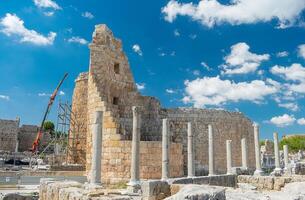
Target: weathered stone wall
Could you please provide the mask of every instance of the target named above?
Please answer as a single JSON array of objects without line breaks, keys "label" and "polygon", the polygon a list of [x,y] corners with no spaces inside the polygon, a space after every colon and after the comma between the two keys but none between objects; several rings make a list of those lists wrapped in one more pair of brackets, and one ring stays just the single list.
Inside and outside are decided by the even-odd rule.
[{"label": "weathered stone wall", "polygon": [[[114,184],[122,181],[127,182],[130,178],[131,149],[131,141],[109,141],[103,142],[102,163],[102,179],[104,183],[109,184]],[[162,161],[161,154],[161,142],[153,141],[141,141],[140,146],[140,175],[141,179],[161,179],[161,165]],[[183,167],[182,144],[172,143],[170,147],[170,177],[179,177],[183,176]],[[90,165],[88,169],[90,171]]]},{"label": "weathered stone wall", "polygon": [[238,183],[247,183],[253,185],[258,189],[263,190],[281,190],[281,188],[285,186],[285,184],[293,182],[304,182],[305,180],[305,176],[300,175],[288,176],[277,177],[273,176],[253,176],[245,175],[241,175],[239,176],[238,177]]},{"label": "weathered stone wall", "polygon": [[29,150],[32,146],[33,142],[35,139],[37,135],[39,128],[38,126],[32,125],[23,125],[20,127],[19,136],[18,134],[19,146],[18,151],[21,152],[25,151],[29,151]]},{"label": "weathered stone wall", "polygon": [[[38,126],[34,125],[23,125],[19,128],[18,139],[19,142],[18,149],[19,152],[28,151],[32,148],[32,145],[37,135],[39,128]],[[40,141],[39,150],[43,150],[48,144],[51,140],[51,136],[48,132],[44,132]]]},{"label": "weathered stone wall", "polygon": [[13,152],[16,150],[17,140],[18,135],[19,127],[20,120],[18,119],[14,120],[0,120],[0,150],[8,151],[12,151]]},{"label": "weathered stone wall", "polygon": [[86,161],[86,152],[87,130],[87,109],[88,87],[88,73],[81,73],[75,81],[75,86],[72,99],[72,109],[70,127],[68,145],[68,163],[74,163],[81,164],[85,165]]},{"label": "weathered stone wall", "polygon": [[241,138],[247,138],[248,154],[248,164],[250,168],[255,168],[255,158],[253,136],[253,131],[252,122],[241,113],[237,112],[231,112],[220,110],[199,109],[191,108],[185,108],[183,109],[167,109],[166,114],[170,124],[170,129],[172,136],[172,140],[183,144],[184,164],[184,168],[186,172],[187,148],[187,122],[192,122],[192,127],[195,139],[195,155],[196,173],[199,175],[203,175],[204,169],[208,170],[208,124],[211,124],[213,128],[214,142],[214,154],[215,170],[218,174],[226,172],[226,140],[232,140],[232,155],[233,166],[241,166]]},{"label": "weathered stone wall", "polygon": [[[90,63],[87,87],[85,82],[80,83],[76,81],[76,87],[74,93],[73,100],[74,110],[81,110],[82,115],[79,117],[80,121],[86,122],[87,138],[85,149],[83,144],[79,146],[86,151],[86,165],[87,171],[90,170],[91,160],[91,149],[92,145],[91,128],[95,111],[103,111],[102,161],[106,166],[102,166],[102,176],[107,182],[125,180],[129,177],[129,173],[130,161],[123,161],[125,157],[130,154],[130,144],[132,129],[132,106],[137,106],[141,108],[141,138],[142,142],[147,141],[161,141],[161,120],[166,117],[169,119],[171,135],[171,142],[181,146],[182,154],[184,158],[181,169],[177,174],[183,175],[186,168],[186,145],[187,135],[186,126],[189,121],[193,123],[193,129],[195,137],[195,154],[197,174],[202,174],[208,163],[208,146],[207,127],[209,123],[213,125],[215,149],[215,162],[216,170],[219,174],[225,172],[226,166],[226,160],[225,141],[228,139],[233,140],[233,166],[241,166],[241,140],[243,137],[247,138],[249,164],[250,168],[254,166],[253,129],[251,121],[240,113],[215,110],[199,109],[165,109],[161,108],[160,103],[156,98],[141,96],[136,89],[135,83],[129,66],[127,57],[122,50],[122,45],[120,40],[115,38],[110,30],[104,25],[98,25],[95,29],[92,42],[89,46],[90,50]],[[147,158],[143,158],[141,170],[142,178],[145,178],[147,170],[143,164],[151,162]],[[158,165],[154,169],[161,169],[161,155],[151,153],[149,158],[159,160]],[[147,147],[155,149],[157,152],[161,152],[161,147],[160,142],[157,142],[156,149],[147,142]],[[117,161],[110,161],[113,163],[118,162],[124,164],[109,164],[109,159],[116,157]],[[154,172],[149,178],[160,178],[161,174],[156,175]],[[152,152],[148,148],[147,152]],[[82,95],[75,95],[79,93]]]}]

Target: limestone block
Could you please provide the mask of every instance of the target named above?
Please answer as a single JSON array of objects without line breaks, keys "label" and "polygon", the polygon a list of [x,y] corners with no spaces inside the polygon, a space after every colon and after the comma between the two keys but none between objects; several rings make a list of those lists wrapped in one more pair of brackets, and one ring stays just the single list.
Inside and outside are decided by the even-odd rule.
[{"label": "limestone block", "polygon": [[[68,200],[72,199],[76,200],[75,198],[75,194],[79,196],[82,196],[82,192],[83,190],[81,188],[77,187],[66,187],[68,188],[63,188],[59,189],[59,200]],[[74,196],[73,198],[71,197]]]},{"label": "limestone block", "polygon": [[171,193],[169,184],[165,181],[153,180],[148,180],[150,181],[145,181],[141,182],[141,184],[142,196],[144,200],[160,200],[165,198],[166,197],[170,196]]},{"label": "limestone block", "polygon": [[274,190],[279,190],[277,191],[282,190],[280,189],[286,185],[284,184],[291,182],[291,178],[287,177],[275,177],[274,180]]},{"label": "limestone block", "polygon": [[17,193],[8,193],[10,194],[6,194],[2,197],[0,196],[2,200],[35,200],[38,199],[32,196],[19,194]]},{"label": "limestone block", "polygon": [[41,178],[40,181],[39,192],[39,196],[40,200],[48,200],[46,199],[47,191],[48,184],[56,182],[55,181],[55,180],[51,178]]},{"label": "limestone block", "polygon": [[73,187],[81,187],[81,184],[75,181],[64,181],[60,182],[56,182],[48,184],[47,189],[46,199],[48,200],[49,199],[56,200],[60,200],[59,197],[59,190],[64,188]]},{"label": "limestone block", "polygon": [[184,200],[191,199],[198,199],[220,200],[224,200],[226,199],[225,194],[225,189],[221,187],[212,186],[200,185],[195,185],[189,184],[191,185],[187,185],[184,187],[182,187],[180,191],[174,195],[167,198],[165,199],[168,200],[181,200],[186,199]]},{"label": "limestone block", "polygon": [[193,183],[193,179],[191,178],[181,177],[183,178],[175,178],[168,180],[169,184],[191,184]]}]

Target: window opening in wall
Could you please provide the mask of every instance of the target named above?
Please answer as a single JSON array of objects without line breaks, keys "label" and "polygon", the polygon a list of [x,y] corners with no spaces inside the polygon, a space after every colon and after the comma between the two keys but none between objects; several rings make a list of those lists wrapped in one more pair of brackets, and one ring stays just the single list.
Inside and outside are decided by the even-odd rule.
[{"label": "window opening in wall", "polygon": [[117,74],[121,73],[120,72],[120,67],[119,63],[115,63],[114,66],[114,72]]},{"label": "window opening in wall", "polygon": [[113,105],[118,105],[119,101],[119,98],[117,97],[113,97]]}]

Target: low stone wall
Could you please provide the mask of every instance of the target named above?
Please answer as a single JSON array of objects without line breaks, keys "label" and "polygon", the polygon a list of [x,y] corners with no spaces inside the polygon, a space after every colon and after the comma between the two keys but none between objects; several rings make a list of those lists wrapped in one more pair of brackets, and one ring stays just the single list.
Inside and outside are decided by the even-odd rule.
[{"label": "low stone wall", "polygon": [[236,175],[228,175],[224,175],[203,176],[199,176],[190,178],[186,177],[180,178],[176,178],[168,180],[169,184],[190,184],[209,185],[217,186],[232,187],[236,187],[237,180]]},{"label": "low stone wall", "polygon": [[236,175],[216,175],[212,176],[204,176],[188,178],[187,177],[170,179],[168,181],[154,180],[142,181],[141,184],[142,196],[143,200],[160,200],[175,194],[185,186],[188,184],[203,185],[221,186],[228,187],[236,187],[236,181],[237,183]]},{"label": "low stone wall", "polygon": [[121,194],[120,190],[110,190],[110,191],[106,189],[101,187],[97,187],[79,183],[74,181],[67,181],[69,180],[59,182],[52,179],[46,178],[45,179],[41,179],[39,191],[39,199],[42,200],[139,200],[142,198],[139,196],[134,196],[136,195],[131,196],[123,195]]},{"label": "low stone wall", "polygon": [[72,176],[84,176],[85,171],[0,171],[0,177],[7,177],[24,176],[65,176],[63,177]]},{"label": "low stone wall", "polygon": [[305,177],[304,175],[284,176],[280,177],[268,176],[256,176],[240,175],[239,177],[238,175],[237,182],[240,183],[247,183],[252,185],[256,187],[260,190],[281,190],[281,188],[285,186],[286,183],[297,182],[303,182],[305,181]]},{"label": "low stone wall", "polygon": [[19,119],[13,120],[1,120],[0,118],[0,150],[15,152],[17,143],[18,132],[19,128]]},{"label": "low stone wall", "polygon": [[[47,179],[41,179],[39,191],[39,199],[42,200],[68,200],[69,198],[69,194],[71,193],[63,193],[63,190],[66,188],[73,188],[77,191],[73,193],[78,193],[76,192],[81,190],[82,183],[81,185],[80,183],[73,181],[69,181],[57,182],[52,179],[51,179],[45,178]],[[71,197],[73,196],[71,195],[70,195]]]},{"label": "low stone wall", "polygon": [[[131,154],[131,141],[121,141],[103,141],[102,158],[102,180],[104,184],[114,184],[122,182],[127,182],[130,178]],[[160,179],[162,170],[161,168],[162,162],[162,143],[159,141],[140,141],[140,179]],[[183,176],[183,162],[182,145],[177,143],[171,143],[170,148],[170,177],[179,177]],[[90,175],[90,166],[87,169],[87,174]]]}]

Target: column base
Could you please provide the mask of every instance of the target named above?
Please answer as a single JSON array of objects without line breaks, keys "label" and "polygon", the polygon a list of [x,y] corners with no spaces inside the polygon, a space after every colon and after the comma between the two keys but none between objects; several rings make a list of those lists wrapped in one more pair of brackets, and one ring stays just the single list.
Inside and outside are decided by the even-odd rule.
[{"label": "column base", "polygon": [[132,194],[139,194],[141,191],[141,186],[140,181],[130,181],[127,185],[127,193]]},{"label": "column base", "polygon": [[261,170],[255,170],[254,174],[252,175],[257,176],[261,176],[265,173]]},{"label": "column base", "polygon": [[104,188],[101,183],[90,183],[86,182],[84,185],[84,188],[87,190],[92,190],[103,189]]},{"label": "column base", "polygon": [[273,172],[270,174],[276,176],[281,176],[283,172],[284,171],[280,168],[275,168]]}]

